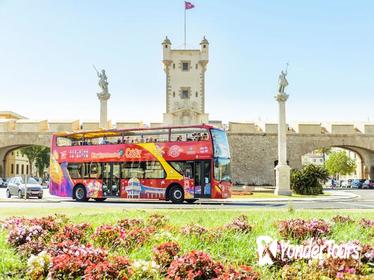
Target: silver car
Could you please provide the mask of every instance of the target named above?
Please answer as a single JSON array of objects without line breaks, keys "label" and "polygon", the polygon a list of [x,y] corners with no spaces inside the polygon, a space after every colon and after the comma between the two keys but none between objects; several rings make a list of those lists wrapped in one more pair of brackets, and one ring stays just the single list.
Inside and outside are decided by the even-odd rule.
[{"label": "silver car", "polygon": [[9,180],[8,185],[6,191],[6,195],[9,199],[12,195],[18,196],[18,198],[23,198],[26,194],[26,198],[33,197],[37,197],[42,200],[43,195],[43,191],[42,187],[35,179],[31,177],[27,179],[27,183],[26,185],[22,177],[18,176],[17,177],[13,177]]}]

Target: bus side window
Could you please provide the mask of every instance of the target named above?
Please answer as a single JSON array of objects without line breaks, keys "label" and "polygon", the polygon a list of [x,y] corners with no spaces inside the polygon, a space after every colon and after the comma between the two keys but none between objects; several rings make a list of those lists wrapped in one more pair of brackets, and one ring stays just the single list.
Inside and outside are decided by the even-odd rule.
[{"label": "bus side window", "polygon": [[82,176],[82,164],[80,163],[70,163],[67,168],[71,179],[80,179]]},{"label": "bus side window", "polygon": [[100,179],[101,177],[101,167],[100,163],[91,163],[90,166],[90,178],[93,179]]}]

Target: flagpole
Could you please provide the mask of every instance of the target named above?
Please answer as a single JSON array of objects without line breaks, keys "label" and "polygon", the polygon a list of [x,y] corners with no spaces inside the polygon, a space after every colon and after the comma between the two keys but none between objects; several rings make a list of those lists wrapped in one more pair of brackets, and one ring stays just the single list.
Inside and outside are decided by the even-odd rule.
[{"label": "flagpole", "polygon": [[184,8],[184,47],[186,50],[186,8]]}]

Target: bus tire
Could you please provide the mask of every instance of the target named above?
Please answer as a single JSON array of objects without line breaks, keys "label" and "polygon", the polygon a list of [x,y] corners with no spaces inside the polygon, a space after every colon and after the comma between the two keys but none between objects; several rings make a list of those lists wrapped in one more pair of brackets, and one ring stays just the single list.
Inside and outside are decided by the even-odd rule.
[{"label": "bus tire", "polygon": [[185,200],[188,204],[192,204],[198,200],[196,199],[187,199]]},{"label": "bus tire", "polygon": [[184,192],[182,188],[178,185],[175,185],[171,187],[169,191],[169,199],[173,202],[171,203],[178,204],[183,203],[184,199]]},{"label": "bus tire", "polygon": [[86,188],[82,185],[77,185],[76,187],[75,185],[73,196],[77,202],[84,202],[88,201],[86,190]]},{"label": "bus tire", "polygon": [[97,202],[103,202],[107,199],[105,198],[95,198],[93,199]]}]

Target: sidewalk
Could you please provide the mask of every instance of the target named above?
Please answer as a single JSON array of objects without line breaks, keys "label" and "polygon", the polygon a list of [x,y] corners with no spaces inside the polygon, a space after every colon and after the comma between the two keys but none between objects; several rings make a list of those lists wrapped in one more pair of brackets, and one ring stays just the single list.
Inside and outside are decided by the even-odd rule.
[{"label": "sidewalk", "polygon": [[[278,202],[284,202],[291,201],[295,202],[308,201],[347,201],[355,199],[360,197],[359,195],[347,192],[333,190],[335,191],[324,191],[328,195],[318,197],[318,196],[309,197],[305,196],[301,197],[284,197],[286,196],[271,198],[259,198],[247,196],[242,198],[241,197],[225,199],[200,199],[196,202],[205,203],[245,203]],[[39,199],[33,198],[25,200],[26,199],[19,199],[15,197],[9,199],[7,198],[0,198],[0,203],[59,203],[66,201],[70,201],[73,199],[67,198],[54,196],[47,194],[49,195],[45,195],[43,199]],[[142,201],[153,201],[151,200],[139,200]]]},{"label": "sidewalk", "polygon": [[303,201],[329,201],[348,200],[352,200],[361,196],[354,194],[342,191],[325,191],[326,196],[315,197],[290,197],[268,198],[253,198],[248,197],[240,198],[218,199],[199,199],[199,202],[207,202],[205,203],[211,202],[234,203],[241,202],[239,203],[252,202],[273,202],[296,201],[294,202]]}]

